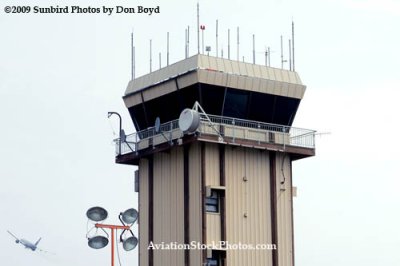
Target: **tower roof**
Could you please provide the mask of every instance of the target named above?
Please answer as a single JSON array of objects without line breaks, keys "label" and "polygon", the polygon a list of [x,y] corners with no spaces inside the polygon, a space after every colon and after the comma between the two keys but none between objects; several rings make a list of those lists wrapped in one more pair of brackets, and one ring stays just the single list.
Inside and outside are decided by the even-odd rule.
[{"label": "tower roof", "polygon": [[291,125],[298,106],[304,94],[306,87],[302,83],[298,74],[292,71],[209,56],[198,54],[130,81],[123,98],[126,105],[138,130],[152,126],[156,117],[161,117],[162,121],[176,119],[183,108],[191,107],[197,99],[202,105],[207,113],[218,115],[223,115],[272,123]]}]

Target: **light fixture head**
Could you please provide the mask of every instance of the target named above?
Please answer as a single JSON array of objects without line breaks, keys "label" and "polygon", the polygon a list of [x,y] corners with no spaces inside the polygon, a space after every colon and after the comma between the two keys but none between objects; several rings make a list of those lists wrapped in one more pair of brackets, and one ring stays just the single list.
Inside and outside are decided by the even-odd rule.
[{"label": "light fixture head", "polygon": [[109,119],[112,114],[112,112],[108,112],[107,115],[107,116]]},{"label": "light fixture head", "polygon": [[88,243],[89,247],[93,248],[94,249],[99,249],[103,248],[108,245],[109,239],[103,236],[93,236],[95,237],[88,238]]},{"label": "light fixture head", "polygon": [[104,208],[96,206],[89,209],[86,214],[88,218],[89,219],[93,221],[98,222],[105,220],[108,216],[108,213]]},{"label": "light fixture head", "polygon": [[138,243],[138,239],[134,236],[130,236],[132,237],[129,237],[124,240],[123,241],[123,247],[125,251],[129,251],[135,249],[135,247],[136,247]]},{"label": "light fixture head", "polygon": [[122,220],[127,224],[131,224],[135,223],[138,217],[138,213],[136,209],[132,208],[130,208],[122,213],[121,216]]}]

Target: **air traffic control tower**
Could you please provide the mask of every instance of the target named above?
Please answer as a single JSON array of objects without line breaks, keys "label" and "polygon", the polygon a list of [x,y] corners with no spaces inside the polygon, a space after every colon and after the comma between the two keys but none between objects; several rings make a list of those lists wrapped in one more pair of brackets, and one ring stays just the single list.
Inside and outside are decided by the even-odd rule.
[{"label": "air traffic control tower", "polygon": [[116,163],[139,166],[135,176],[135,189],[139,196],[139,266],[196,266],[211,265],[240,266],[294,266],[294,254],[292,161],[315,155],[314,131],[291,127],[306,88],[296,72],[198,54],[130,81],[123,97],[137,132],[122,138],[120,146],[117,139]]}]

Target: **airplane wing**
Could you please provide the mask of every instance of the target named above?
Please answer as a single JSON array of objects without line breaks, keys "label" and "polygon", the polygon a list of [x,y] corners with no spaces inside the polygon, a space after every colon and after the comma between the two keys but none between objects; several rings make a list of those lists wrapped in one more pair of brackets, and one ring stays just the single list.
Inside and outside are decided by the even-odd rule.
[{"label": "airplane wing", "polygon": [[18,238],[13,234],[9,231],[7,229],[7,232],[17,240],[19,240],[19,238]]}]

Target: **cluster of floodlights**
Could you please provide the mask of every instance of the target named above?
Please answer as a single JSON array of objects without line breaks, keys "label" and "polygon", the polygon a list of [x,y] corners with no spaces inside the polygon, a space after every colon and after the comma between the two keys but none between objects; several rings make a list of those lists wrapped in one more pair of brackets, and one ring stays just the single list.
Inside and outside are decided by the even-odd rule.
[{"label": "cluster of floodlights", "polygon": [[[87,218],[91,221],[95,223],[93,227],[87,232],[88,246],[94,249],[99,249],[103,248],[108,245],[109,241],[108,239],[109,235],[104,229],[111,229],[112,257],[114,253],[114,230],[120,229],[123,231],[120,235],[120,241],[123,245],[123,249],[127,251],[133,250],[138,244],[138,240],[135,236],[130,228],[136,221],[138,217],[138,211],[132,208],[120,213],[118,217],[122,225],[113,225],[105,224],[101,223],[108,217],[108,212],[104,208],[100,207],[91,207],[86,213]],[[96,227],[96,232],[94,236],[89,236],[90,232]],[[98,227],[107,235],[105,236],[98,234]],[[132,236],[125,236],[129,232]]]}]

